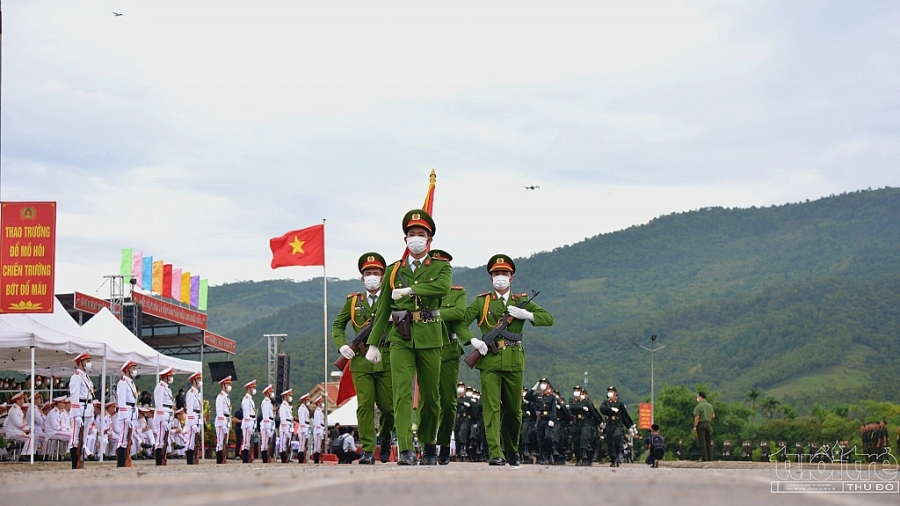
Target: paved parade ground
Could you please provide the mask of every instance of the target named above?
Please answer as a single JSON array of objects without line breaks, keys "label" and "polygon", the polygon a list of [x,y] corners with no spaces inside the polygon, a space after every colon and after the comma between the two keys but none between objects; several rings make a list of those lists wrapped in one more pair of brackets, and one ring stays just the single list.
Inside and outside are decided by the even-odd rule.
[{"label": "paved parade ground", "polygon": [[[244,465],[230,462],[224,466],[205,463],[193,468],[177,461],[161,469],[148,462],[136,462],[132,469],[116,469],[111,464],[87,463],[87,469],[77,472],[65,468],[64,462],[32,466],[16,464],[0,465],[0,504],[126,505],[131,506],[168,504],[258,505],[256,499],[271,504],[353,505],[358,504],[401,505],[448,504],[467,506],[494,504],[502,506],[614,504],[620,506],[643,504],[671,505],[828,504],[866,505],[871,504],[900,504],[900,493],[773,493],[772,481],[779,481],[772,463],[695,463],[667,462],[656,470],[639,463],[620,467],[531,466],[492,468],[482,463],[452,463],[447,467],[400,467],[394,464],[369,466],[347,465]],[[869,481],[870,485],[896,483],[896,479]]]}]

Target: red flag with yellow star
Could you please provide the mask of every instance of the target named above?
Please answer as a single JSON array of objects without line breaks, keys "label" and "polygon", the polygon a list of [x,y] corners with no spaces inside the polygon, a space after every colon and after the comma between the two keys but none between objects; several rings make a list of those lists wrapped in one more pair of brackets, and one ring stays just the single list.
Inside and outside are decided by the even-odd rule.
[{"label": "red flag with yellow star", "polygon": [[299,230],[289,232],[280,237],[270,239],[270,246],[273,257],[271,264],[272,269],[289,266],[310,266],[325,265],[324,223]]}]

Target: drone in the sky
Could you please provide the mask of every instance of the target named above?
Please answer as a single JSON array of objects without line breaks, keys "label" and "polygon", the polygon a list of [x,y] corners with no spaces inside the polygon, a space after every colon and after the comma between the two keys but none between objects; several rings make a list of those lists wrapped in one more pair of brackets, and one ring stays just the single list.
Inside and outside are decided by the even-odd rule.
[{"label": "drone in the sky", "polygon": [[538,185],[533,185],[529,186],[525,186],[523,187],[527,190],[535,190],[540,189],[540,186]]}]

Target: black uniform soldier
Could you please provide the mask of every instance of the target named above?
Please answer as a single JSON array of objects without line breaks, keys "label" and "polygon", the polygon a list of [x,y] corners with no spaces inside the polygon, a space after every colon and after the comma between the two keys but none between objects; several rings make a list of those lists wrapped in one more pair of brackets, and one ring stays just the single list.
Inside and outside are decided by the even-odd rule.
[{"label": "black uniform soldier", "polygon": [[457,382],[457,389],[456,403],[457,409],[455,429],[455,434],[457,461],[462,462],[466,460],[469,443],[473,415],[472,400],[472,387],[466,387],[463,382]]},{"label": "black uniform soldier", "polygon": [[568,407],[559,391],[553,391],[557,401],[556,407],[557,411],[556,423],[553,428],[553,450],[554,464],[559,465],[565,465],[568,460],[570,454],[571,441],[570,424],[572,419]]},{"label": "black uniform soldier", "polygon": [[592,449],[596,432],[596,426],[600,421],[600,414],[582,393],[580,386],[575,386],[573,390],[573,401],[570,405],[570,410],[571,414],[574,419],[573,436],[574,450],[576,458],[576,464],[580,466],[588,466],[592,465],[593,455]]},{"label": "black uniform soldier", "polygon": [[533,463],[533,458],[532,441],[535,430],[535,409],[533,403],[527,399],[528,389],[523,386],[522,397],[522,425],[520,431],[520,443],[519,448],[522,461],[529,464]]},{"label": "black uniform soldier", "polygon": [[547,379],[543,377],[525,397],[532,402],[536,413],[536,435],[539,451],[538,464],[548,464],[552,463],[553,428],[556,424],[557,414],[557,400],[552,391],[552,387]]},{"label": "black uniform soldier", "polygon": [[634,424],[627,411],[626,405],[619,400],[615,386],[610,386],[607,390],[607,399],[603,401],[600,408],[600,412],[607,417],[606,424],[605,439],[609,456],[611,463],[610,467],[619,467],[621,456],[624,451],[624,436],[626,428],[630,428]]}]

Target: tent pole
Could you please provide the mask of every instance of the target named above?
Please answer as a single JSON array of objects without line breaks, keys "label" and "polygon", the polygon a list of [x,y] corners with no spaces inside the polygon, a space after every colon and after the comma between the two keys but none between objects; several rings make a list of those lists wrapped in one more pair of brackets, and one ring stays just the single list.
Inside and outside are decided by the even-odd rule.
[{"label": "tent pole", "polygon": [[35,404],[35,347],[31,345],[31,391],[30,404],[31,408],[30,425],[30,449],[31,447],[30,464],[34,465],[34,450],[36,445],[34,428],[35,420],[35,413],[36,409]]},{"label": "tent pole", "polygon": [[[104,415],[106,411],[106,365],[107,347],[104,343],[104,353],[102,361],[101,378],[101,392],[100,396],[101,402],[100,422],[99,429],[99,437],[103,436],[105,428],[104,423]],[[104,461],[104,452],[100,452],[99,459],[101,463]],[[109,443],[108,441],[107,446],[108,448]]]},{"label": "tent pole", "polygon": [[[202,377],[201,375],[200,396],[201,407],[200,420],[201,450],[200,459],[205,459],[205,423],[203,409],[204,398]],[[205,343],[205,334],[201,336],[200,357],[200,371],[202,375],[203,355]]]}]

